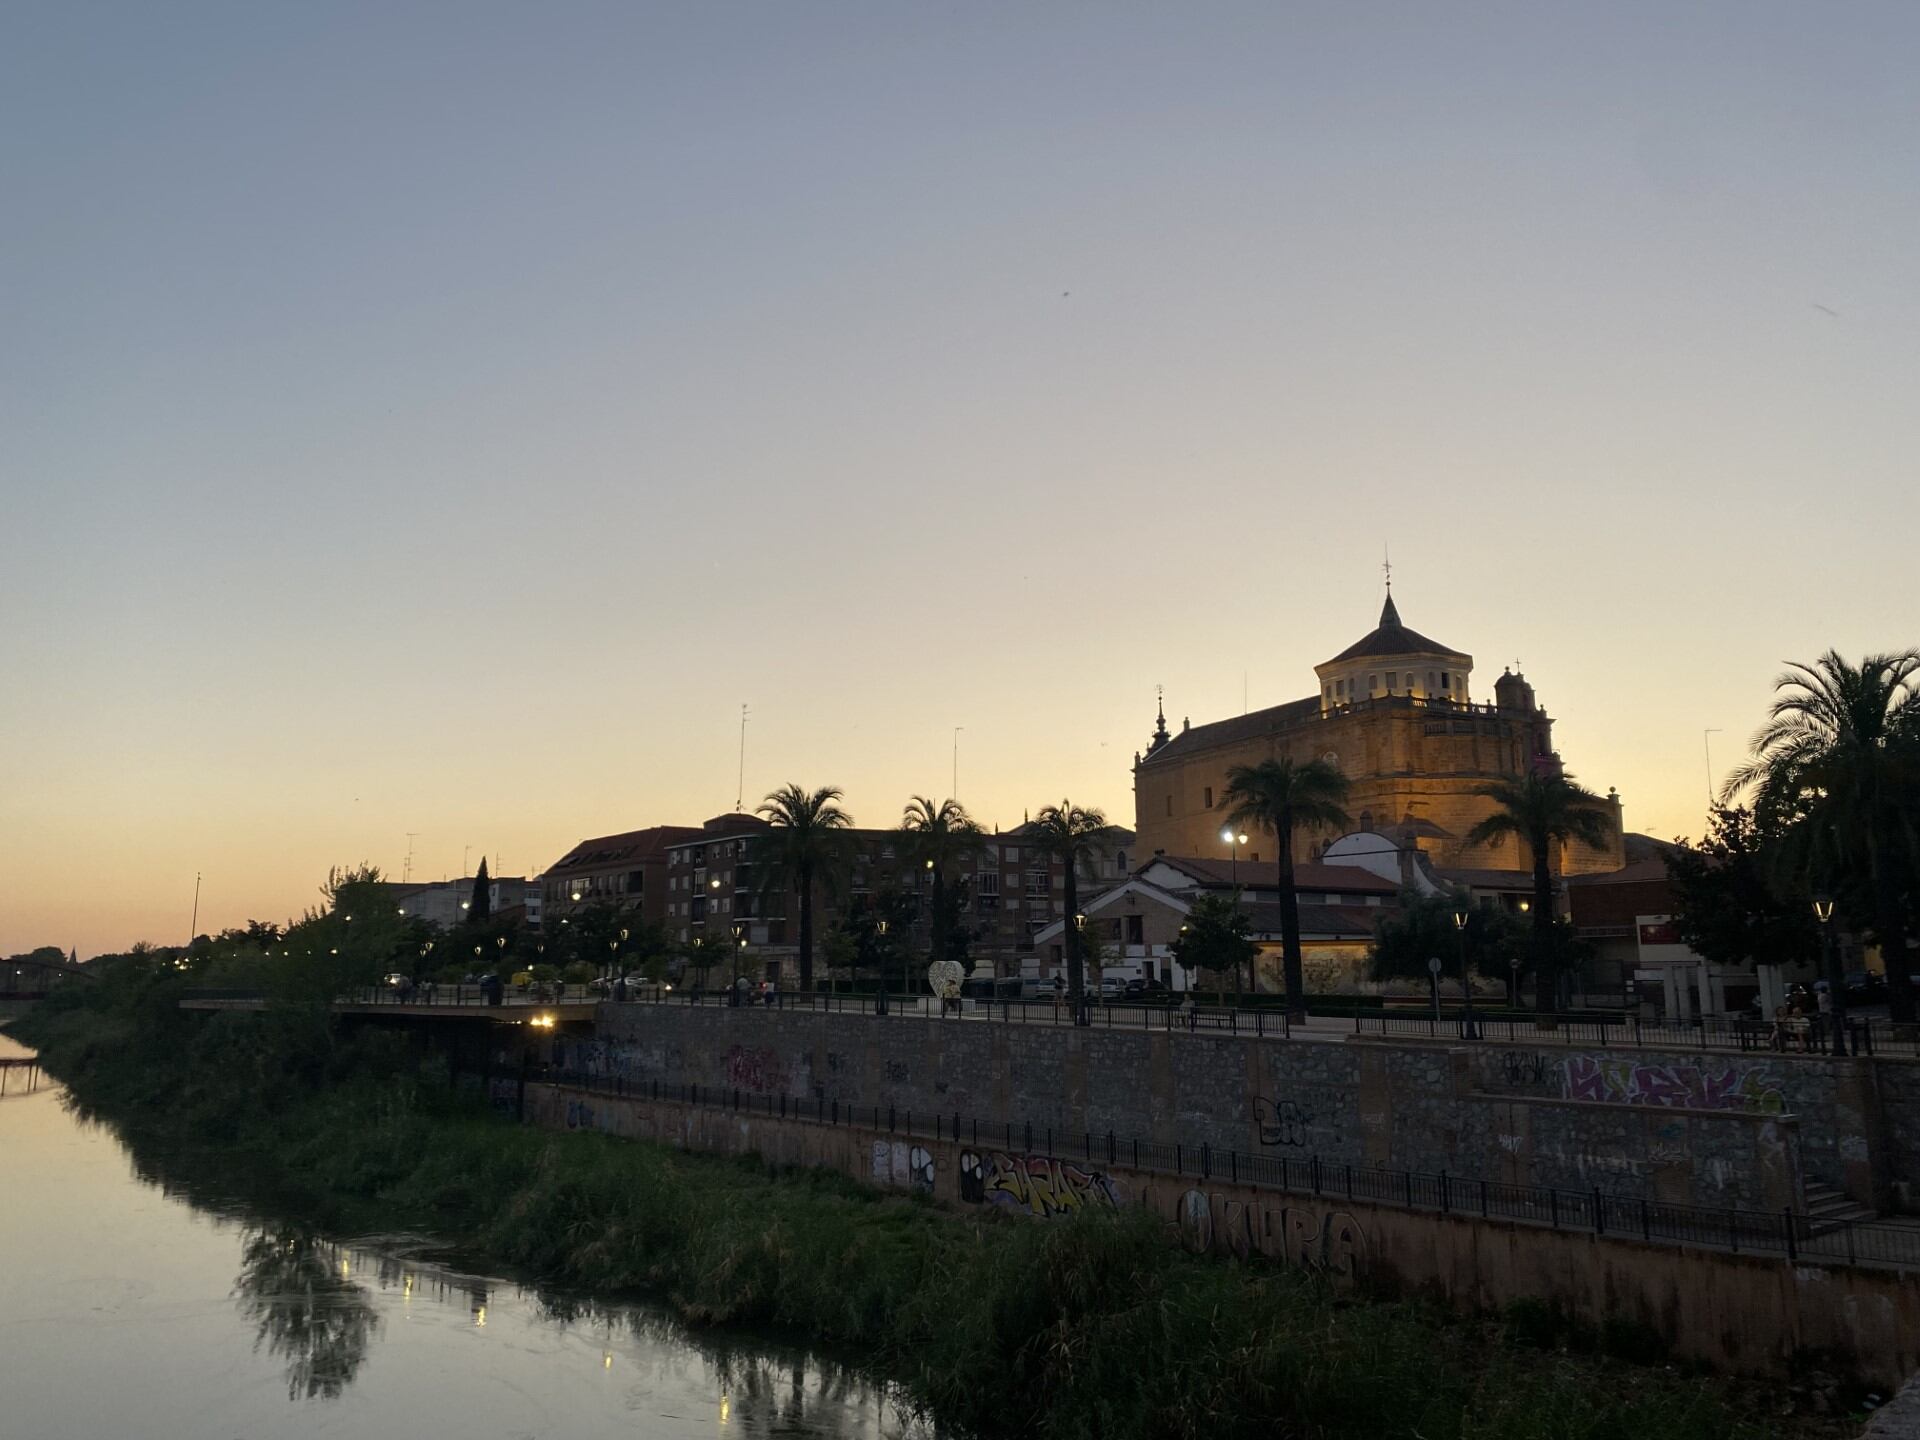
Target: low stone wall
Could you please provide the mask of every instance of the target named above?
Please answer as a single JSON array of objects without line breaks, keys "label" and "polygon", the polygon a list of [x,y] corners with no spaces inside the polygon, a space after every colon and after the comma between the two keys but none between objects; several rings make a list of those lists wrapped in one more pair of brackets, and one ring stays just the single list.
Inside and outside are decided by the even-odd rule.
[{"label": "low stone wall", "polygon": [[1846,1358],[1865,1380],[1892,1388],[1920,1365],[1920,1283],[1904,1272],[1829,1267],[1387,1207],[1333,1197],[1309,1198],[1211,1182],[1202,1189],[1174,1177],[948,1141],[902,1138],[869,1128],[825,1125],[704,1107],[614,1097],[548,1085],[527,1087],[527,1120],[556,1129],[584,1129],[722,1154],[756,1153],[776,1164],[830,1167],[879,1185],[923,1192],[955,1206],[991,1205],[1042,1221],[1093,1207],[1144,1206],[1167,1219],[1169,1237],[1195,1251],[1262,1256],[1327,1272],[1339,1283],[1434,1293],[1463,1309],[1494,1309],[1526,1297],[1551,1300],[1590,1323],[1625,1316],[1653,1328],[1681,1357],[1735,1372],[1761,1373],[1785,1368],[1799,1352],[1821,1349]]},{"label": "low stone wall", "polygon": [[607,1004],[598,1013],[595,1041],[559,1041],[557,1055],[567,1067],[626,1079],[729,1089],[1034,1126],[1036,1130],[1209,1146],[1221,1150],[1553,1186],[1668,1202],[1774,1211],[1801,1203],[1803,1170],[1868,1199],[1874,1193],[1871,1063],[1645,1052],[1627,1055],[1323,1037],[1285,1041],[1202,1033],[910,1019],[745,1008]]}]

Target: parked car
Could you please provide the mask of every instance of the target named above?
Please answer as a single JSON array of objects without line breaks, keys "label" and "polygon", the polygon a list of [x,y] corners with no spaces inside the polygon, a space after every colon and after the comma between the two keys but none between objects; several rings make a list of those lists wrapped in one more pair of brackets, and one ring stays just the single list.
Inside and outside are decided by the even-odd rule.
[{"label": "parked car", "polygon": [[1137,978],[1127,981],[1125,999],[1136,1003],[1160,1005],[1177,1003],[1179,998],[1164,982],[1155,977]]}]

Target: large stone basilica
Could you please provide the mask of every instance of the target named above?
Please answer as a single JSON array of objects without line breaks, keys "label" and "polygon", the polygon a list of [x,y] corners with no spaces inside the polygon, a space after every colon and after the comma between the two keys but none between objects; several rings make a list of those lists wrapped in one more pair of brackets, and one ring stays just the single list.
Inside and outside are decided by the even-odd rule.
[{"label": "large stone basilica", "polygon": [[[1474,790],[1492,780],[1561,767],[1552,742],[1552,723],[1523,675],[1507,670],[1494,683],[1491,704],[1474,700],[1471,657],[1404,626],[1389,590],[1377,628],[1318,667],[1319,694],[1234,718],[1168,731],[1163,710],[1148,750],[1134,760],[1137,854],[1225,856],[1221,834],[1231,808],[1224,799],[1229,769],[1273,758],[1324,759],[1338,766],[1352,782],[1347,806],[1356,830],[1385,836],[1401,850],[1422,852],[1435,870],[1524,871],[1532,864],[1525,846],[1514,840],[1487,847],[1468,846],[1464,838],[1495,806]],[[1619,799],[1609,791],[1613,839],[1604,851],[1569,845],[1552,862],[1562,875],[1617,870],[1625,863]],[[1336,835],[1301,832],[1295,847],[1301,858],[1316,857]],[[1240,858],[1252,860],[1272,838],[1253,836]]]}]

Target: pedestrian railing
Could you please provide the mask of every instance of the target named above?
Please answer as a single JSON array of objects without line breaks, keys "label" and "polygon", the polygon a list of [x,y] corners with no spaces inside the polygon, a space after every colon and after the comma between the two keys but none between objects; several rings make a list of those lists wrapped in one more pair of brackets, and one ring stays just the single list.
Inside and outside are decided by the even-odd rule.
[{"label": "pedestrian railing", "polygon": [[1818,1217],[1789,1207],[1776,1211],[1677,1204],[1602,1192],[1507,1183],[1454,1174],[1385,1169],[1307,1155],[1256,1154],[1195,1144],[1061,1130],[1027,1121],[984,1121],[955,1112],[919,1113],[891,1106],[853,1105],[822,1096],[804,1097],[641,1079],[562,1067],[534,1067],[527,1079],[618,1098],[686,1105],[977,1146],[1093,1167],[1122,1167],[1139,1172],[1478,1219],[1501,1220],[1639,1242],[1777,1256],[1794,1261],[1920,1268],[1920,1226]]}]

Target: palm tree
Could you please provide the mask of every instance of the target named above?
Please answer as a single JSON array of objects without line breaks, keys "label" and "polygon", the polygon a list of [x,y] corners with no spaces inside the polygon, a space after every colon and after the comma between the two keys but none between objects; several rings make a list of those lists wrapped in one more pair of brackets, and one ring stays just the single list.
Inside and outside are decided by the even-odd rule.
[{"label": "palm tree", "polygon": [[1474,794],[1494,801],[1498,808],[1470,830],[1465,838],[1467,846],[1485,846],[1516,836],[1529,850],[1533,875],[1531,958],[1535,981],[1535,1009],[1542,1022],[1552,1015],[1557,997],[1557,954],[1551,857],[1555,843],[1579,842],[1603,850],[1612,840],[1611,816],[1606,802],[1564,773],[1530,772],[1522,777],[1498,780],[1475,788]]},{"label": "palm tree", "polygon": [[902,828],[904,835],[903,851],[909,860],[924,867],[931,875],[930,959],[937,962],[947,958],[946,878],[950,867],[979,850],[985,842],[983,832],[956,799],[949,799],[936,803],[929,798],[915,795],[903,811]]},{"label": "palm tree", "polygon": [[811,792],[793,783],[769,793],[756,810],[772,827],[756,846],[756,858],[766,867],[764,883],[789,886],[798,893],[800,989],[804,992],[812,992],[813,901],[816,879],[839,857],[839,833],[851,825],[851,818],[837,803],[844,795],[838,787],[825,786]]},{"label": "palm tree", "polygon": [[1332,763],[1316,759],[1297,764],[1289,757],[1229,769],[1224,800],[1235,806],[1229,821],[1267,829],[1276,835],[1278,895],[1281,917],[1284,983],[1288,1013],[1301,1017],[1306,1013],[1298,900],[1295,886],[1294,839],[1297,826],[1341,827],[1352,823],[1343,805],[1349,790],[1348,778]]},{"label": "palm tree", "polygon": [[1045,806],[1024,830],[1025,841],[1051,858],[1061,861],[1065,872],[1065,921],[1063,936],[1068,972],[1069,1000],[1076,1023],[1084,1023],[1084,973],[1078,924],[1078,878],[1083,866],[1090,868],[1094,857],[1109,852],[1118,841],[1118,833],[1099,808],[1081,808],[1064,799],[1059,805]]},{"label": "palm tree", "polygon": [[[1920,651],[1866,655],[1856,668],[1832,650],[1810,665],[1791,664],[1778,679],[1768,721],[1752,738],[1752,758],[1729,774],[1723,790],[1726,800],[1751,787],[1758,815],[1787,822],[1787,862],[1809,882],[1827,881],[1862,896],[1882,951],[1893,1019],[1910,1023],[1915,1013],[1907,949],[1907,891],[1920,864],[1916,816],[1920,811]],[[1837,1010],[1844,997],[1832,995]]]}]

